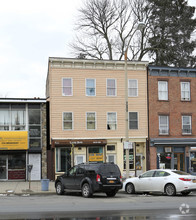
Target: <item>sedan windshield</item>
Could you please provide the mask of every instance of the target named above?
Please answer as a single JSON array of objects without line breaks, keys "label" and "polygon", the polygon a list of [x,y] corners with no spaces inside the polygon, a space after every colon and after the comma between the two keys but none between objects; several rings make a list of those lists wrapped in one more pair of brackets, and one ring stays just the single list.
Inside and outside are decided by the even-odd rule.
[{"label": "sedan windshield", "polygon": [[180,175],[189,175],[191,174],[181,171],[177,170],[175,171],[171,171],[174,173]]}]

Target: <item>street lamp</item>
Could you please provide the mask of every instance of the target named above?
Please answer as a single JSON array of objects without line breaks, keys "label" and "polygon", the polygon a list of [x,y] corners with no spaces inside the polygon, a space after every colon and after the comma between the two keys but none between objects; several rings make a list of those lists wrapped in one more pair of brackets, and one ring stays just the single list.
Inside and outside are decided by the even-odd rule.
[{"label": "street lamp", "polygon": [[[128,85],[127,62],[127,55],[130,42],[129,43],[125,51],[124,57],[125,59],[125,107],[126,111],[125,116],[125,141],[124,146],[126,146],[125,151],[126,149],[126,178],[129,178],[129,150],[133,148],[133,146],[135,150],[134,150],[135,152],[133,152],[135,156],[134,157],[134,161],[136,160],[136,149],[135,144],[131,143],[133,144],[129,145],[129,137],[128,120]],[[138,22],[137,29],[138,30],[142,31],[145,27],[145,23],[143,22]],[[134,162],[135,172],[135,176],[136,174],[136,163]]]}]

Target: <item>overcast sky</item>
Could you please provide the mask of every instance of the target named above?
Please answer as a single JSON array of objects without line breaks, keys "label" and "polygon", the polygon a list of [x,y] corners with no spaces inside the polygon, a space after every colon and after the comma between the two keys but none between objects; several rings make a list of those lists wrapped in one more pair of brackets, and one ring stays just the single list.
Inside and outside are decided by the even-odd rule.
[{"label": "overcast sky", "polygon": [[[71,57],[68,45],[71,41],[73,37],[73,25],[77,17],[77,10],[82,4],[83,0],[0,0],[0,80],[0,98],[31,98],[36,97],[45,98],[45,84],[48,65],[48,57]],[[196,6],[196,0],[189,0],[189,5],[193,5]]]}]

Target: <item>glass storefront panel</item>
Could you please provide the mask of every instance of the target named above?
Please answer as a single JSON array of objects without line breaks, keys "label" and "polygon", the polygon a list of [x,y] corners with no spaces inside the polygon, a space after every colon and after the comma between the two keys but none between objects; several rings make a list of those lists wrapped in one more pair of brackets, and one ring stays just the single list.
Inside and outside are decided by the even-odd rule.
[{"label": "glass storefront panel", "polygon": [[[130,171],[132,169],[134,169],[134,151],[135,150],[131,149],[129,151],[129,167]],[[124,170],[126,170],[126,151],[124,148]]]},{"label": "glass storefront panel", "polygon": [[89,147],[88,149],[89,159],[88,157],[89,162],[104,162],[103,149],[103,147]]},{"label": "glass storefront panel", "polygon": [[67,148],[61,147],[63,148],[56,148],[56,172],[64,172],[68,171],[71,167],[71,148]]},{"label": "glass storefront panel", "polygon": [[[172,157],[171,153],[160,153],[160,164],[159,165],[161,169],[171,169],[171,163]],[[175,162],[174,163],[175,165]]]},{"label": "glass storefront panel", "polygon": [[5,156],[0,156],[0,180],[6,180],[7,178],[7,157]]},{"label": "glass storefront panel", "polygon": [[190,159],[191,165],[190,163],[191,167],[191,171],[196,173],[196,152],[190,152]]}]

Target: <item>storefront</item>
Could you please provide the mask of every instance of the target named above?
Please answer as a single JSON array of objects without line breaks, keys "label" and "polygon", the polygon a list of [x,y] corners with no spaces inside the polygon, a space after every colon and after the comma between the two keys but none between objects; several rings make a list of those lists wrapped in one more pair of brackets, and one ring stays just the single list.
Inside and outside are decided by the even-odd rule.
[{"label": "storefront", "polygon": [[[52,147],[54,150],[55,172],[55,177],[69,170],[71,166],[79,164],[85,162],[106,162],[106,140],[90,140],[86,139],[88,140],[53,140],[52,143]],[[112,160],[111,157],[110,160]]]},{"label": "storefront", "polygon": [[[156,153],[157,159],[156,157],[157,164],[157,168],[164,169],[175,169],[183,171],[188,172],[192,169],[194,170],[195,164],[194,165],[195,156],[194,151],[191,151],[191,146],[195,143],[195,139],[151,139],[151,147],[155,147],[156,151]],[[151,160],[155,159],[156,158],[151,158]]]},{"label": "storefront", "polygon": [[28,133],[25,131],[10,131],[12,132],[5,131],[1,131],[0,134],[0,180],[25,180],[26,178],[26,163],[27,159],[28,139]]},{"label": "storefront", "polygon": [[190,152],[190,173],[194,175],[196,175],[196,147],[191,147]]}]

